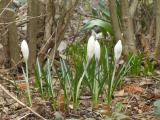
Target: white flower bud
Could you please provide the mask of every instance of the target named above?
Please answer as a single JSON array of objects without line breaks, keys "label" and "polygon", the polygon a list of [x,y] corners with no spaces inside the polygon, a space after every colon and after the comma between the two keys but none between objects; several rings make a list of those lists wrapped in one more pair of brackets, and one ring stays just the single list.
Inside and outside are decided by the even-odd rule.
[{"label": "white flower bud", "polygon": [[116,44],[114,48],[114,53],[115,61],[117,62],[119,59],[121,55],[122,51],[122,44],[120,39]]},{"label": "white flower bud", "polygon": [[101,32],[97,34],[96,35],[96,39],[100,39],[104,38],[104,36],[102,32]]},{"label": "white flower bud", "polygon": [[88,41],[87,46],[87,57],[89,61],[91,60],[94,54],[95,40],[95,36],[93,35],[91,35]]},{"label": "white flower bud", "polygon": [[94,51],[95,57],[96,62],[99,62],[100,56],[100,45],[98,41],[96,39],[95,43],[95,47]]},{"label": "white flower bud", "polygon": [[26,40],[23,40],[21,43],[21,51],[25,62],[27,62],[29,55],[29,48],[27,43]]}]

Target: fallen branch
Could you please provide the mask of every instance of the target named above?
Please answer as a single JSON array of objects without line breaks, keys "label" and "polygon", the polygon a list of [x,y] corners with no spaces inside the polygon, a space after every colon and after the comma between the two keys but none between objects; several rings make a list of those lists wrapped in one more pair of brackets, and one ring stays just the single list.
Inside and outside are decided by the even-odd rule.
[{"label": "fallen branch", "polygon": [[23,106],[25,107],[34,114],[38,117],[42,119],[42,120],[46,120],[46,119],[33,110],[29,107],[23,103],[15,97],[14,96],[9,93],[11,92],[7,92],[9,91],[4,88],[6,87],[3,87],[0,83],[0,88],[8,95],[18,103]]}]

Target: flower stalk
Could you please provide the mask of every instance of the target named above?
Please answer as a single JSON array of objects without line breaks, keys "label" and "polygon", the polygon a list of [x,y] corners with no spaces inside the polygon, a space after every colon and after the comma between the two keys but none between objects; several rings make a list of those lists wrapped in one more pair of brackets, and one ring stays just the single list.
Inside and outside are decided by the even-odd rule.
[{"label": "flower stalk", "polygon": [[28,69],[28,62],[29,52],[29,48],[27,43],[24,39],[21,44],[21,50],[25,64],[26,71],[25,69],[25,72],[23,66],[22,68],[23,74],[26,82],[27,90],[27,94],[30,107],[31,105],[32,107],[32,102],[30,89],[29,84]]},{"label": "flower stalk", "polygon": [[114,67],[112,76],[109,87],[108,101],[110,104],[112,96],[114,90],[113,89],[113,85],[115,77],[116,69],[116,67],[121,56],[122,50],[122,44],[120,39],[116,44],[114,48]]}]

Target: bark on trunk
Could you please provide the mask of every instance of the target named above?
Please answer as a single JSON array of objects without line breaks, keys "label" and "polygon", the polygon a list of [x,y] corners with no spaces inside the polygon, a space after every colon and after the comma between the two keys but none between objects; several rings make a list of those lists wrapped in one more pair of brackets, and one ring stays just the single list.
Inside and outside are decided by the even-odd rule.
[{"label": "bark on trunk", "polygon": [[[8,39],[9,39],[8,43],[9,47],[10,59],[11,65],[12,67],[17,64],[20,60],[20,56],[19,54],[20,52],[18,44],[19,43],[17,29],[15,21],[14,23],[9,24],[8,27]],[[6,17],[8,17],[8,22],[12,22],[17,20],[16,19],[14,12],[9,10],[4,11],[6,12]]]},{"label": "bark on trunk", "polygon": [[30,19],[27,25],[27,34],[29,46],[29,60],[28,62],[29,66],[30,71],[34,66],[36,59],[37,44],[38,38],[37,39],[38,29],[38,17],[36,18],[37,17],[35,16],[39,16],[38,5],[39,7],[39,1],[37,0],[28,0],[28,9],[27,13],[28,11],[27,15],[31,17],[32,17],[36,17],[32,19]]},{"label": "bark on trunk", "polygon": [[[12,63],[11,64],[12,67],[18,63],[20,59],[19,50],[19,48],[18,43],[19,43],[17,31],[16,23],[12,21],[16,21],[16,18],[14,12],[10,9],[5,9],[9,7],[10,7],[11,1],[9,0],[3,0],[1,1],[0,2],[0,19],[2,20],[0,20],[2,24],[0,27],[5,29],[2,29],[2,31],[0,31],[3,46],[4,46],[5,58],[6,61],[4,61],[8,64],[6,64],[9,68],[8,63]],[[13,23],[8,23],[11,22]],[[4,22],[4,26],[3,24]]]},{"label": "bark on trunk", "polygon": [[120,29],[118,17],[116,9],[116,1],[114,0],[109,0],[109,5],[110,13],[112,21],[113,30],[115,34],[115,38],[117,42],[119,39],[122,40],[123,43],[123,39],[122,34]]},{"label": "bark on trunk", "polygon": [[156,2],[156,39],[155,52],[155,57],[156,59],[160,59],[160,49],[159,51],[160,45],[160,0],[156,0],[157,4]]},{"label": "bark on trunk", "polygon": [[137,7],[139,1],[137,0],[133,0],[130,7],[130,10],[129,10],[131,18],[133,18]]},{"label": "bark on trunk", "polygon": [[129,12],[129,5],[128,0],[123,0],[121,1],[122,7],[122,27],[124,35],[125,46],[124,46],[126,50],[127,51],[125,51],[127,55],[129,52],[136,53],[137,50],[136,49],[135,38],[133,25],[133,21]]},{"label": "bark on trunk", "polygon": [[[79,0],[73,0],[72,4],[66,5],[66,3],[66,1],[62,1],[63,2],[65,2],[65,3],[61,4],[58,3],[57,6],[55,2],[54,1],[53,5],[54,3],[53,8],[54,6],[53,11],[53,20],[52,33],[49,38],[46,42],[47,43],[43,46],[38,55],[39,55],[39,60],[41,64],[42,62],[43,66],[47,57],[47,55],[52,54],[51,56],[53,56],[55,53],[57,49],[57,48],[62,40],[63,40],[65,31],[66,31],[72,17],[74,10],[77,5]],[[48,50],[53,51],[49,53],[48,54]],[[56,9],[56,14],[54,10],[54,9]],[[71,1],[67,1],[68,4],[68,2],[69,2]],[[59,2],[60,2],[60,1],[56,1]]]},{"label": "bark on trunk", "polygon": [[53,11],[54,7],[53,0],[46,0],[46,11],[47,15],[45,21],[45,28],[44,37],[44,41],[46,41],[51,37],[52,31],[53,19],[53,15],[54,9]]}]

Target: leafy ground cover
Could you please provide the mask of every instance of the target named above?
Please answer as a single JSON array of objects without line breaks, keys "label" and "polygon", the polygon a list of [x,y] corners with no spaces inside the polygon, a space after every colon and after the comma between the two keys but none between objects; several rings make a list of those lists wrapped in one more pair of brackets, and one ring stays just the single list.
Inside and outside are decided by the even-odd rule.
[{"label": "leafy ground cover", "polygon": [[[48,58],[46,66],[42,69],[37,58],[37,62],[33,74],[29,73],[29,80],[32,103],[32,106],[28,108],[27,105],[30,105],[27,98],[28,96],[26,92],[27,88],[22,71],[20,72],[4,69],[0,69],[0,84],[4,86],[0,86],[0,119],[5,120],[26,119],[30,120],[46,119],[53,120],[51,119],[61,120],[65,119],[72,120],[76,119],[85,120],[158,120],[160,111],[159,99],[160,97],[160,75],[158,65],[150,60],[150,58],[146,58],[142,53],[135,55],[131,55],[126,58],[121,57],[117,65],[114,64],[114,46],[113,42],[107,42],[101,37],[99,41],[101,48],[101,57],[98,66],[96,66],[96,61],[93,57],[86,72],[84,72],[85,66],[87,62],[87,41],[90,36],[90,33],[86,39],[85,37],[85,42],[77,40],[68,46],[64,54],[60,54],[60,57],[56,60],[57,64],[53,64]],[[107,34],[107,39],[111,40],[113,33],[110,22],[108,11],[108,9],[101,9],[105,6],[101,4],[101,6],[98,11],[93,11],[95,17],[101,15],[102,19],[97,19],[89,21],[81,30],[90,30],[95,25],[99,26],[102,32]],[[116,66],[117,70],[116,69],[113,85],[111,85],[112,78],[114,71],[114,65]],[[82,83],[79,82],[83,72],[85,73]],[[99,65],[99,71],[97,74],[96,69]],[[81,17],[85,20],[87,18],[82,15]],[[76,24],[75,18],[72,22]],[[90,7],[88,4],[84,7]],[[80,35],[77,39],[81,39]],[[17,95],[17,99],[13,98]],[[41,116],[36,115],[37,112]],[[56,70],[52,67],[55,66]],[[88,15],[91,15],[89,11]],[[98,73],[98,79],[96,78]],[[97,13],[102,12],[103,14]]]}]

